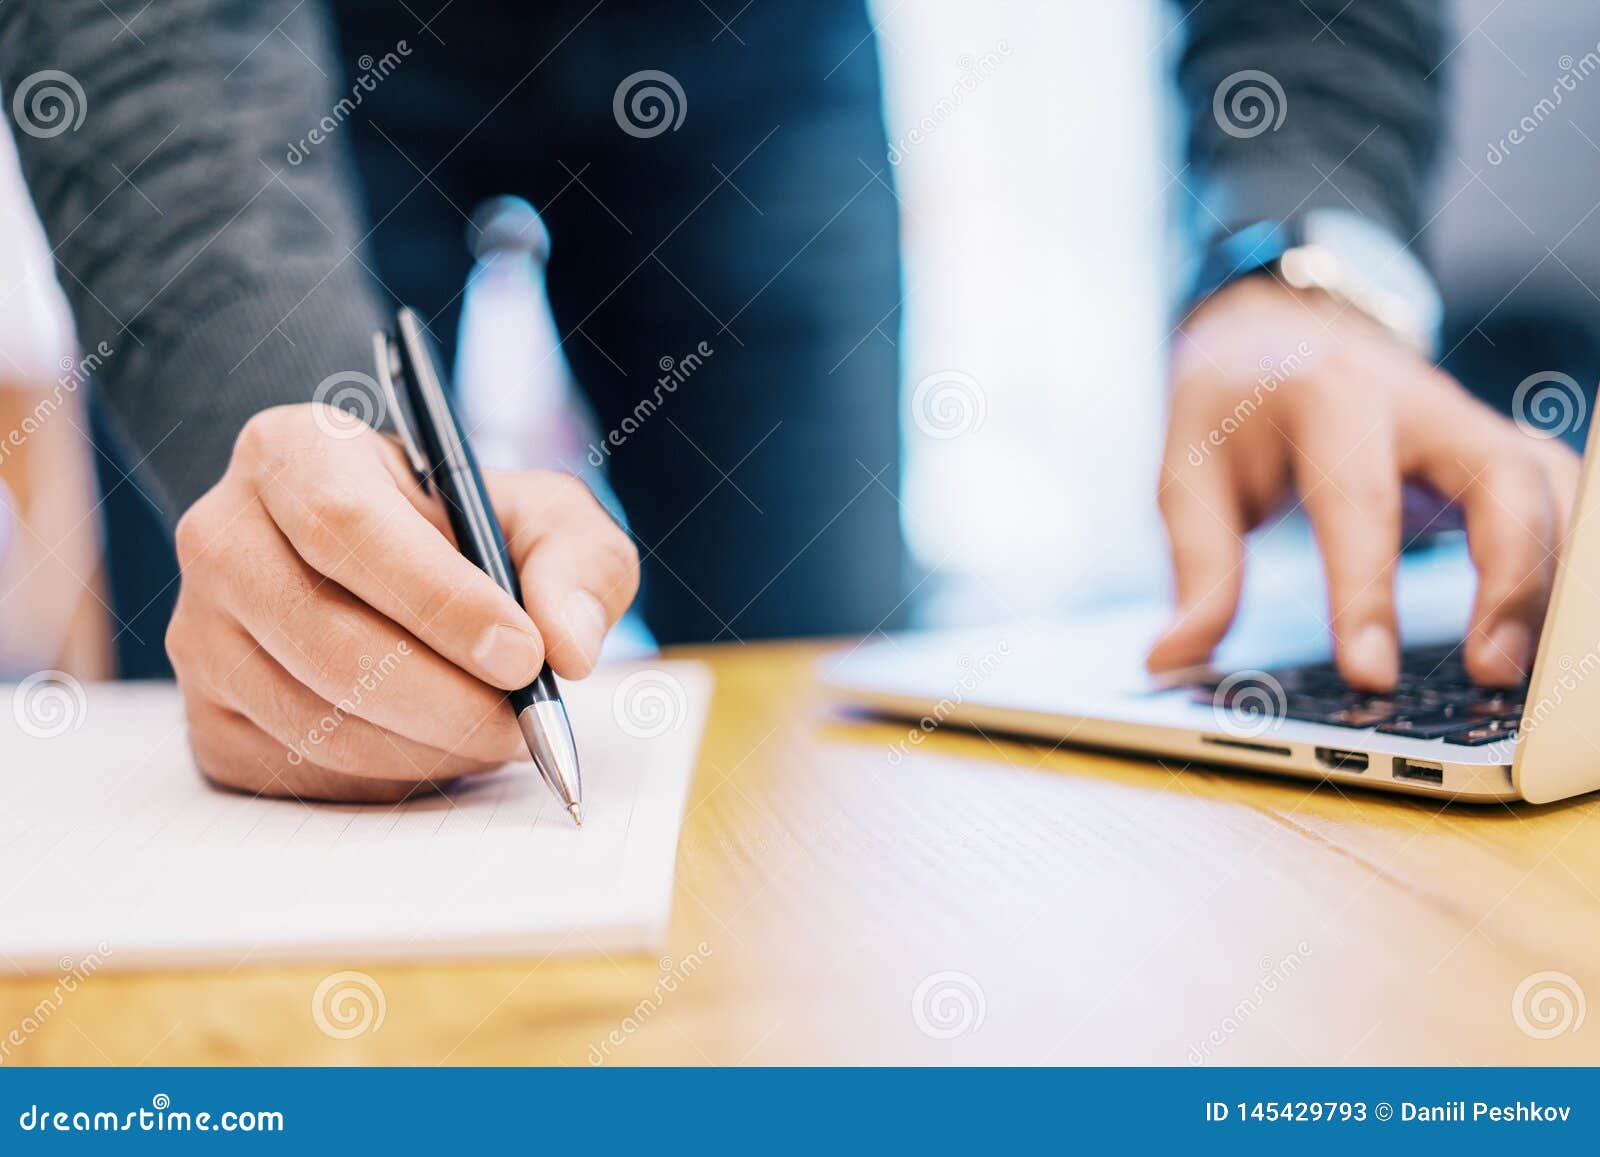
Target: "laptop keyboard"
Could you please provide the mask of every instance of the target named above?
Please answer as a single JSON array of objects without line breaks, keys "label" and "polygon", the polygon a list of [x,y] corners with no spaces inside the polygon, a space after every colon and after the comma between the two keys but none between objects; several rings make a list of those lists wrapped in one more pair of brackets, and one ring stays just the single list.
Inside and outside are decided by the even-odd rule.
[{"label": "laptop keyboard", "polygon": [[[1351,689],[1339,677],[1331,661],[1267,672],[1282,690],[1282,715],[1291,719],[1423,739],[1439,739],[1458,746],[1479,746],[1515,737],[1523,709],[1526,688],[1494,689],[1474,685],[1465,671],[1459,644],[1405,650],[1396,690],[1379,696]],[[1260,678],[1195,686],[1194,700],[1224,708],[1259,706],[1264,680]]]}]

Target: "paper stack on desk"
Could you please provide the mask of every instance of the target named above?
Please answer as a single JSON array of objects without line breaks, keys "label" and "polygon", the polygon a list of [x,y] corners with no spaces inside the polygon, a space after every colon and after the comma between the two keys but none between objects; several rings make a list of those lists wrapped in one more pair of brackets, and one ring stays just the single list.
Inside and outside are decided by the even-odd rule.
[{"label": "paper stack on desk", "polygon": [[237,965],[284,959],[339,961],[660,950],[666,938],[678,835],[712,683],[697,663],[661,662],[645,667],[606,668],[564,690],[584,764],[585,823],[576,829],[529,764],[518,764],[401,805],[342,805],[259,798],[212,789],[199,777],[187,747],[180,698],[172,684],[92,684],[42,722],[29,718],[28,688],[1,687],[0,732],[0,971],[49,972],[94,953],[99,968]]}]

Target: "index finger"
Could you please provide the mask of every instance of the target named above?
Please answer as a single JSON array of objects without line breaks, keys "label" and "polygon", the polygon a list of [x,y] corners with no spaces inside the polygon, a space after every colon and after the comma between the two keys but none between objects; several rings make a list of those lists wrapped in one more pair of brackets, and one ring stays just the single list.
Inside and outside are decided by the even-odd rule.
[{"label": "index finger", "polygon": [[1147,656],[1147,665],[1155,671],[1205,663],[1226,632],[1236,612],[1242,586],[1245,514],[1225,462],[1213,461],[1193,469],[1185,459],[1171,460],[1179,452],[1169,445],[1168,462],[1164,465],[1159,504],[1168,537],[1174,575],[1176,605],[1171,619]]},{"label": "index finger", "polygon": [[[527,613],[483,571],[467,559],[403,492],[380,455],[392,448],[385,443],[370,455],[342,451],[302,458],[293,471],[265,483],[261,496],[270,516],[305,563],[411,633],[438,654],[491,685],[511,691],[535,679],[545,659],[543,640]],[[380,434],[362,435],[381,442]]]}]

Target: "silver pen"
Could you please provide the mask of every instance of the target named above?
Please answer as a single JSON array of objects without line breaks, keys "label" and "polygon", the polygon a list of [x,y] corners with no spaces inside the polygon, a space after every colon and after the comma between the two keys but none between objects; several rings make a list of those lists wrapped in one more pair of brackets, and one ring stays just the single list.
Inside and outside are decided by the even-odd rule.
[{"label": "silver pen", "polygon": [[[409,308],[398,310],[394,336],[380,333],[373,337],[378,373],[409,461],[420,482],[440,496],[461,552],[523,606],[520,584],[474,456],[443,385],[438,363],[418,317]],[[546,662],[532,683],[508,695],[537,771],[577,825],[582,825],[582,781],[576,745],[568,716],[553,674]]]}]

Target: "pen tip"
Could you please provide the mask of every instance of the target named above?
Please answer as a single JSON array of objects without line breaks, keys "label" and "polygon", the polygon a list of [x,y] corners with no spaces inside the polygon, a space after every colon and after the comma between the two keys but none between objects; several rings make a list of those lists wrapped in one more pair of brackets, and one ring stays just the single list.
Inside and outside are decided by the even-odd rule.
[{"label": "pen tip", "polygon": [[568,805],[567,811],[571,814],[575,824],[579,827],[583,825],[581,807],[578,802],[573,802]]}]

